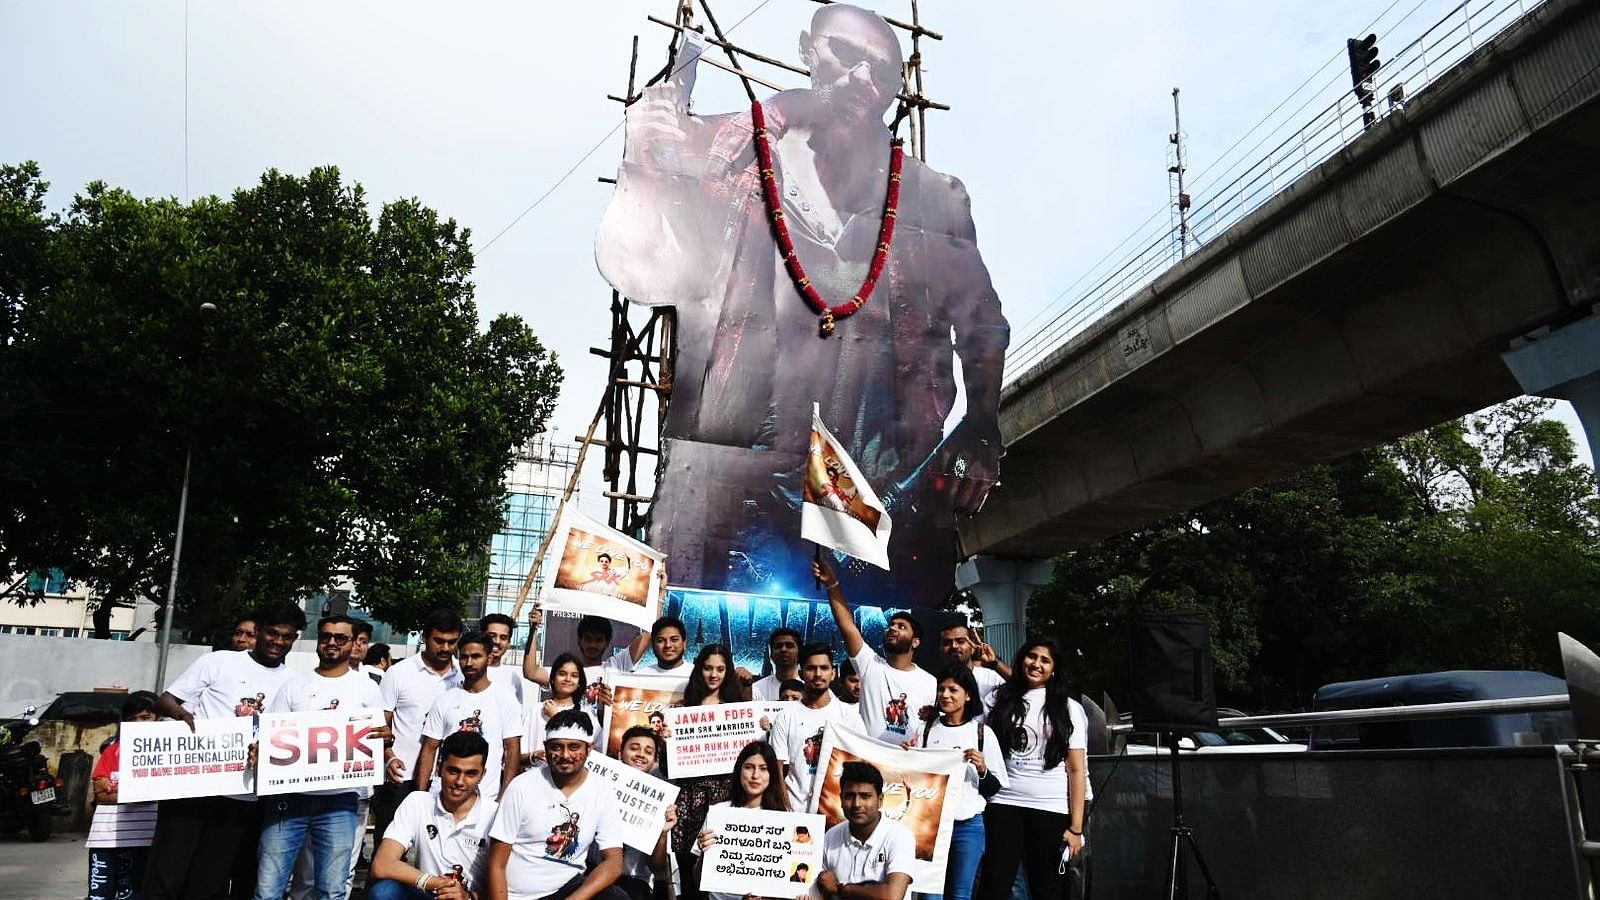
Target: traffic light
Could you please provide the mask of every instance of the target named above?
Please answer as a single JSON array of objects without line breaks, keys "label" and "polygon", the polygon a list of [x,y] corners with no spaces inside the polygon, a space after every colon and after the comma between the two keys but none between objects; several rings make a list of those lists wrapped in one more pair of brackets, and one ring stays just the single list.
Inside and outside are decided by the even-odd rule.
[{"label": "traffic light", "polygon": [[1375,91],[1375,77],[1381,65],[1375,34],[1370,34],[1363,38],[1347,39],[1347,50],[1354,94],[1364,109],[1364,122],[1369,125],[1375,120],[1374,114],[1370,111],[1373,104]]}]

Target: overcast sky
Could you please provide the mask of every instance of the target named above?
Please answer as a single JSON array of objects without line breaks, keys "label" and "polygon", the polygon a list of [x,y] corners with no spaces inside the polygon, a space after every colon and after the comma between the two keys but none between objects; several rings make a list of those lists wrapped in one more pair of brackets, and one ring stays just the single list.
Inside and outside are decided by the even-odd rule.
[{"label": "overcast sky", "polygon": [[[559,355],[568,375],[552,434],[568,441],[588,423],[603,384],[604,364],[585,350],[607,340],[609,291],[593,266],[591,241],[610,188],[595,177],[613,174],[621,151],[621,106],[604,98],[625,90],[630,37],[640,35],[642,74],[661,67],[669,33],[644,17],[671,18],[673,0],[590,0],[586,2],[196,2],[146,1],[0,0],[0,161],[38,160],[52,184],[51,204],[60,209],[88,180],[101,179],[141,195],[227,194],[272,167],[298,174],[327,163],[364,185],[373,203],[413,196],[473,230],[480,311],[521,314]],[[929,113],[929,164],[963,179],[973,199],[980,244],[1017,339],[1028,322],[1124,237],[1169,203],[1166,171],[1172,87],[1181,86],[1192,174],[1202,173],[1307,78],[1339,91],[1345,41],[1377,20],[1381,47],[1399,48],[1454,6],[1456,0],[1145,0],[1123,3],[922,0],[924,21],[946,37],[924,45],[927,92],[953,110]],[[794,61],[798,34],[816,7],[806,0],[713,0],[718,19],[740,44]],[[732,76],[703,68],[694,105],[703,114],[742,106],[742,93]],[[572,176],[491,245],[486,245],[577,164]],[[880,12],[909,19],[909,0],[883,0]],[[799,86],[795,76],[771,73],[783,85]]]}]

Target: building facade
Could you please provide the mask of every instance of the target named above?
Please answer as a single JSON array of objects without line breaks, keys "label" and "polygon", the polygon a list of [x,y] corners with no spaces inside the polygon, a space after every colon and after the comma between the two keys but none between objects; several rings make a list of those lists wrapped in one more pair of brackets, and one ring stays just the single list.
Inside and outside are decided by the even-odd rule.
[{"label": "building facade", "polygon": [[[579,447],[575,444],[558,443],[538,438],[520,451],[506,476],[505,520],[502,530],[491,539],[489,575],[483,590],[468,602],[468,614],[474,618],[490,613],[512,614],[518,594],[546,535],[554,525],[560,499],[576,465]],[[534,588],[535,596],[543,581],[542,573]]]}]

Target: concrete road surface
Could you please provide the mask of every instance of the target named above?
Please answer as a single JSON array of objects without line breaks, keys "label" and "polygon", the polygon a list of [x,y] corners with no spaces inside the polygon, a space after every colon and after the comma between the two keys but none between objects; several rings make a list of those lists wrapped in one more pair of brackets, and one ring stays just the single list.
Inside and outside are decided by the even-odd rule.
[{"label": "concrete road surface", "polygon": [[0,837],[0,883],[4,896],[37,900],[82,900],[87,892],[87,858],[82,834],[60,834],[43,843],[33,843],[17,836]]}]

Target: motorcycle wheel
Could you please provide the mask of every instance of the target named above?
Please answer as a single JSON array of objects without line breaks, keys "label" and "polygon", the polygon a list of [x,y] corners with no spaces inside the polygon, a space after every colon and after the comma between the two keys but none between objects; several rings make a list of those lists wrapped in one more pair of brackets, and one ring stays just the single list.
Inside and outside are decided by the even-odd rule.
[{"label": "motorcycle wheel", "polygon": [[49,804],[36,806],[29,812],[27,828],[30,839],[34,842],[43,842],[49,839],[52,829],[52,817]]}]

